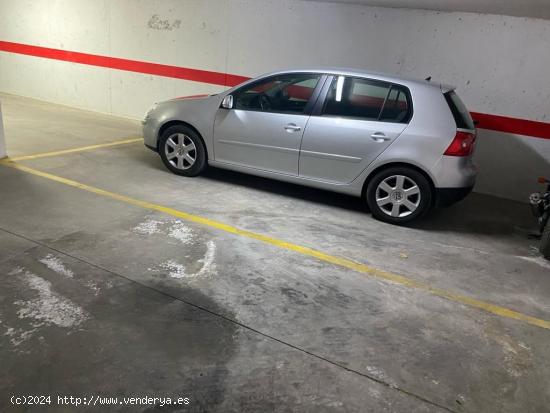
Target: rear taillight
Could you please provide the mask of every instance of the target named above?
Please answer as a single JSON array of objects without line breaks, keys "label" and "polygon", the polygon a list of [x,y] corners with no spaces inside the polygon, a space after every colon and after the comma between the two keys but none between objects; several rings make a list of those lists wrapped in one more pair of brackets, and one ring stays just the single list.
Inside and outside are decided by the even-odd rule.
[{"label": "rear taillight", "polygon": [[443,155],[452,156],[468,156],[473,153],[476,135],[472,133],[460,131],[457,132],[453,140]]}]

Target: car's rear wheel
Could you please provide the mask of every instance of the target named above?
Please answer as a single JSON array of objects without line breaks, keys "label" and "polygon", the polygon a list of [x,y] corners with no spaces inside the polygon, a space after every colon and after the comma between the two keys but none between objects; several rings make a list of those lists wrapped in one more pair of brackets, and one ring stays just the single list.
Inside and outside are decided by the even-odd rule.
[{"label": "car's rear wheel", "polygon": [[432,191],[429,183],[426,177],[421,173],[411,168],[403,167],[391,167],[377,173],[369,182],[366,193],[366,201],[374,217],[382,221],[394,224],[405,224],[421,217],[432,207]]},{"label": "car's rear wheel", "polygon": [[198,175],[206,168],[206,152],[203,141],[194,130],[183,125],[177,125],[167,128],[163,133],[159,142],[159,153],[166,167],[172,172],[179,175],[191,177]]}]

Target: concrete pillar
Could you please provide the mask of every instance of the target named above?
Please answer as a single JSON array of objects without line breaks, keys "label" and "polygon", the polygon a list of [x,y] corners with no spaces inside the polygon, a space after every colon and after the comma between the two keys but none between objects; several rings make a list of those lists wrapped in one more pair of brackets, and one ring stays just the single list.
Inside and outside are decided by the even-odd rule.
[{"label": "concrete pillar", "polygon": [[5,158],[7,155],[5,141],[5,137],[3,125],[1,102],[0,103],[0,159]]}]

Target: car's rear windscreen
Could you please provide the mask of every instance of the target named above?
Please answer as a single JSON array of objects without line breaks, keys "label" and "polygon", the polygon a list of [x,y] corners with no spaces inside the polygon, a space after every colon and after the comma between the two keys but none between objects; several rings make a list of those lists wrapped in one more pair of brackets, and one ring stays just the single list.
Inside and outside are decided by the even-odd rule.
[{"label": "car's rear windscreen", "polygon": [[458,96],[453,90],[444,94],[446,100],[448,104],[457,125],[457,128],[462,129],[474,129],[475,127],[474,123],[469,112],[461,100]]}]

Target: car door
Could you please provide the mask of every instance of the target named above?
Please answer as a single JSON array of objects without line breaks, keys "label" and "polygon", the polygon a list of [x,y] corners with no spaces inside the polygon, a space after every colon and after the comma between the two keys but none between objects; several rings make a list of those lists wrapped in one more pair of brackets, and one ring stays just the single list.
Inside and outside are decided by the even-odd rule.
[{"label": "car door", "polygon": [[411,104],[409,92],[405,87],[359,77],[334,76],[327,85],[326,97],[321,107],[316,109],[309,121],[302,140],[299,164],[299,176],[341,184],[350,183],[403,132],[411,115]]},{"label": "car door", "polygon": [[309,116],[309,108],[312,107],[314,92],[320,84],[321,74],[293,73],[269,77],[247,85],[233,93],[233,109],[220,108],[217,112],[214,125],[214,161],[298,176],[299,153],[301,141]]}]

